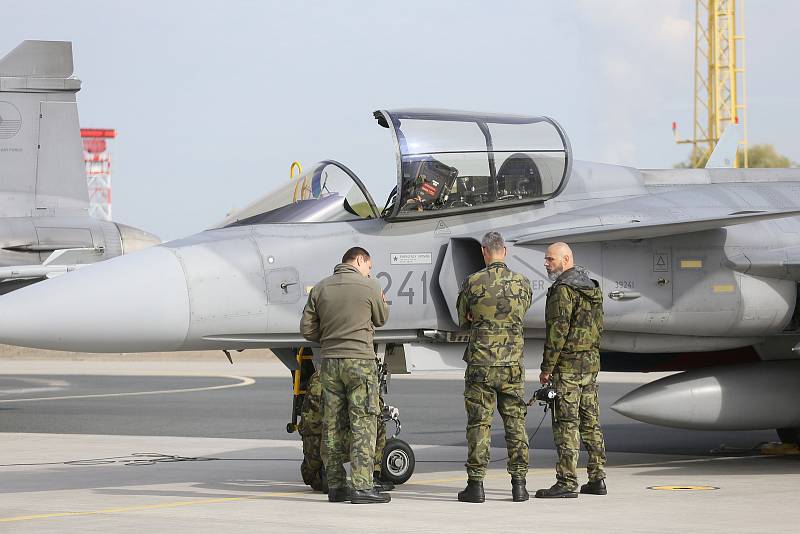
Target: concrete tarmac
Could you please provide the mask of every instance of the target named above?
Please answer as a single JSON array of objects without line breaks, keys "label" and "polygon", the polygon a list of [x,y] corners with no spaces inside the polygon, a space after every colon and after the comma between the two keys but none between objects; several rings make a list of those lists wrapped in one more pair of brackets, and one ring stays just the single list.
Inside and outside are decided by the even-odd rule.
[{"label": "concrete tarmac", "polygon": [[[458,376],[430,380],[400,379],[393,382],[389,401],[400,407],[405,428],[402,436],[413,445],[418,464],[412,480],[393,491],[391,504],[362,506],[328,503],[325,495],[313,492],[299,481],[300,441],[283,430],[288,412],[288,380],[274,362],[248,362],[242,367],[193,362],[91,362],[13,361],[0,372],[0,532],[142,532],[385,532],[603,532],[742,532],[795,530],[800,522],[796,492],[800,482],[800,457],[754,455],[743,450],[774,433],[699,433],[664,429],[626,420],[603,408],[609,445],[608,496],[582,496],[578,499],[511,503],[509,480],[502,461],[493,463],[486,481],[487,503],[480,505],[456,502],[455,495],[464,485],[463,407]],[[555,456],[547,420],[533,443],[529,490],[551,485]],[[602,386],[604,406],[635,385],[642,375],[605,375]],[[504,457],[502,434],[494,427],[492,458]],[[709,445],[724,443],[741,449],[724,454],[709,454]],[[542,412],[534,408],[528,419],[534,428]]]}]

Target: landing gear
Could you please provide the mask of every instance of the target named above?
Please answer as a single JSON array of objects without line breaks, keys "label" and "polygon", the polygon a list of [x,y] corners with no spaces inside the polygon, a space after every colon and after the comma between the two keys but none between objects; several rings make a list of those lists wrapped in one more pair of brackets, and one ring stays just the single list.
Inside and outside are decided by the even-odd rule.
[{"label": "landing gear", "polygon": [[293,391],[291,415],[291,420],[287,423],[286,428],[287,433],[292,433],[298,430],[298,423],[302,410],[303,403],[309,378],[314,374],[315,370],[313,362],[313,355],[309,349],[299,348],[296,353],[297,369],[291,372]]},{"label": "landing gear", "polygon": [[781,428],[777,430],[778,436],[782,443],[789,444],[794,444],[800,446],[800,428]]},{"label": "landing gear", "polygon": [[392,482],[395,484],[402,484],[410,479],[414,471],[415,465],[415,457],[413,451],[407,442],[394,437],[387,440],[384,450],[383,458],[381,468],[381,478]]},{"label": "landing gear", "polygon": [[[402,428],[398,409],[385,403],[384,396],[388,390],[389,371],[385,362],[380,362],[378,368],[379,389],[381,393],[381,426],[391,421],[395,426],[394,433],[386,440],[381,465],[381,479],[398,484],[406,482],[413,474],[415,466],[415,457],[413,451],[408,443],[397,437]],[[319,410],[322,406],[319,389],[309,385],[309,380],[314,372],[313,357],[308,349],[300,349],[294,354],[285,356],[287,361],[296,360],[292,373],[293,397],[291,419],[286,426],[288,434],[297,431],[308,386],[317,392],[311,398],[316,400],[312,402],[312,410]],[[316,413],[316,420],[321,421],[322,413]]]},{"label": "landing gear", "polygon": [[[409,480],[415,470],[415,457],[413,451],[408,443],[397,437],[402,428],[399,416],[399,410],[395,407],[389,405],[384,402],[381,417],[383,425],[391,420],[395,425],[395,431],[391,438],[387,439],[384,449],[381,465],[381,479],[393,482],[395,484],[402,484]],[[378,368],[380,389],[382,393],[387,393],[389,372],[385,363],[381,363]]]}]

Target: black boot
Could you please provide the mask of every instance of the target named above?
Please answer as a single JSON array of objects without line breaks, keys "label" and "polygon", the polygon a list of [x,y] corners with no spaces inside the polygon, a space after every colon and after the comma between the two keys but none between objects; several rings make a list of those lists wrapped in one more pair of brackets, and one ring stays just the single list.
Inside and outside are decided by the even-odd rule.
[{"label": "black boot", "polygon": [[577,498],[579,494],[558,483],[557,483],[550,487],[551,488],[537,490],[535,497],[538,498]]},{"label": "black boot", "polygon": [[324,468],[321,468],[318,473],[318,476],[312,481],[310,485],[313,490],[322,492],[327,495],[328,491],[327,481]]},{"label": "black boot", "polygon": [[512,478],[512,500],[515,502],[523,502],[529,500],[529,494],[526,488],[526,478]]},{"label": "black boot", "polygon": [[481,503],[485,502],[485,495],[482,481],[476,480],[468,480],[466,488],[462,491],[458,493],[458,500],[462,502]]},{"label": "black boot", "polygon": [[582,485],[580,489],[580,493],[584,494],[603,495],[607,495],[607,488],[604,479],[594,481],[590,481],[586,484]]},{"label": "black boot", "polygon": [[328,493],[328,498],[329,502],[345,502],[351,499],[350,492],[349,488],[345,487],[346,488],[329,488]]},{"label": "black boot", "polygon": [[364,504],[383,503],[387,503],[391,501],[391,496],[387,493],[380,493],[374,488],[367,490],[353,490],[350,500],[352,504]]},{"label": "black boot", "polygon": [[387,480],[385,481],[380,479],[380,471],[375,471],[373,474],[373,487],[378,491],[389,491],[394,490],[395,486],[393,482]]}]

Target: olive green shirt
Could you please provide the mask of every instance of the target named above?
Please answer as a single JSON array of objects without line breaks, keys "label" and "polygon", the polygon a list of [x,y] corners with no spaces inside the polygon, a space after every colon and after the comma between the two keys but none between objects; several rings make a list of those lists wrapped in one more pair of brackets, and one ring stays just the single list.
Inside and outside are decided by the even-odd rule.
[{"label": "olive green shirt", "polygon": [[377,280],[365,277],[354,266],[342,263],[336,266],[333,275],[322,280],[311,289],[300,324],[300,332],[306,340],[321,343],[323,358],[352,358],[371,359],[375,358],[373,339],[374,328],[383,326],[388,318],[388,306],[383,300],[380,286]]}]

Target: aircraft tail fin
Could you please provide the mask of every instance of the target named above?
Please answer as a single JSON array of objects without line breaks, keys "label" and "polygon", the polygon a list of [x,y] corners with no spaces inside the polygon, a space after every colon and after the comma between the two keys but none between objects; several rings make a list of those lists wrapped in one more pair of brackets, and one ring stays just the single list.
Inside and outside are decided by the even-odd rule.
[{"label": "aircraft tail fin", "polygon": [[70,78],[73,72],[72,42],[39,41],[25,40],[0,60],[0,76],[7,77]]},{"label": "aircraft tail fin", "polygon": [[25,41],[0,60],[0,216],[71,215],[87,212],[88,198],[75,93],[80,90],[81,82],[73,77],[72,45],[68,42]]},{"label": "aircraft tail fin", "polygon": [[734,168],[736,159],[738,147],[742,136],[742,129],[740,125],[731,123],[725,130],[716,145],[704,168]]}]

